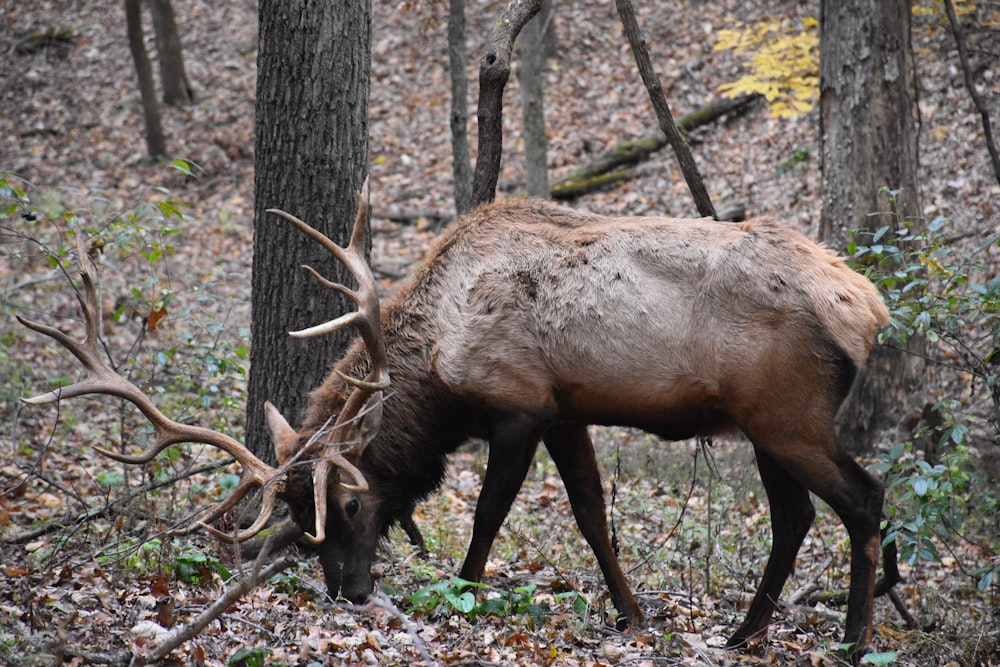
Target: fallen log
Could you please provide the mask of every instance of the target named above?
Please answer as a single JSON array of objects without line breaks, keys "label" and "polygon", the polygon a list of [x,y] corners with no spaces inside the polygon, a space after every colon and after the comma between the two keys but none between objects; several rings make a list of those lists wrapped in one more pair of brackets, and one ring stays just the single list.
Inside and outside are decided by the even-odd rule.
[{"label": "fallen log", "polygon": [[[549,195],[554,199],[570,199],[634,177],[635,170],[631,168],[665,146],[667,142],[665,134],[658,129],[642,137],[621,142],[591,162],[575,169],[564,177],[552,183]],[[705,105],[678,118],[676,122],[679,129],[685,133],[712,122],[726,114],[743,110],[761,96],[744,94],[733,98],[725,97],[716,99]]]}]

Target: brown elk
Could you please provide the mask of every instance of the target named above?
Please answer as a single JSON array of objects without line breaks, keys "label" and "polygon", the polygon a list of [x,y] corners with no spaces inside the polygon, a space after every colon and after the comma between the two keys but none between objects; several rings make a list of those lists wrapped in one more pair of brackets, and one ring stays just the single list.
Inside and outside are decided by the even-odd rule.
[{"label": "brown elk", "polygon": [[343,249],[295,217],[279,212],[351,268],[358,290],[317,279],[354,299],[359,310],[294,335],[316,335],[354,325],[362,334],[312,396],[304,423],[296,431],[271,405],[267,410],[280,467],[271,469],[227,436],[168,421],[139,390],[122,380],[98,353],[92,282],[84,272],[87,339],[82,345],[51,327],[20,320],[70,349],[89,370],[89,379],[29,401],[38,403],[86,393],[111,393],[132,401],[157,428],[157,444],[137,457],[101,452],[128,462],[147,461],[173,441],[209,442],[236,456],[246,470],[238,491],[197,525],[216,518],[256,484],[264,487],[262,516],[239,539],[260,530],[278,496],[288,503],[294,518],[316,543],[330,595],[361,602],[372,592],[371,566],[379,539],[442,482],[447,456],[472,435],[488,439],[490,452],[469,551],[460,575],[480,581],[491,544],[522,483],[539,440],[545,443],[564,480],[578,525],[596,554],[617,610],[632,625],[643,618],[609,544],[601,482],[587,428],[591,424],[633,425],[668,440],[741,431],[752,444],[771,509],[774,544],[747,617],[728,642],[733,648],[764,632],[814,514],[809,491],[826,501],[843,521],[851,540],[851,578],[845,636],[856,657],[870,641],[883,486],[844,451],[834,435],[834,418],[888,313],[870,282],[847,267],[842,259],[774,220],[763,218],[739,224],[662,218],[611,218],[576,212],[536,200],[513,200],[480,208],[447,229],[424,265],[382,310],[362,249],[368,204],[361,198],[350,245]]}]

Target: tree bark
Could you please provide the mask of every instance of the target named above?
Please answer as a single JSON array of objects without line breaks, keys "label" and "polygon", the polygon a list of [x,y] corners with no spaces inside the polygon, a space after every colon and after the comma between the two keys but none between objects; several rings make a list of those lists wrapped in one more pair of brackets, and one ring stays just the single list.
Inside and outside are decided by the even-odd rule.
[{"label": "tree bark", "polygon": [[129,46],[136,69],[143,112],[147,150],[149,157],[154,159],[165,156],[167,152],[161,121],[152,69],[144,41],[141,13],[141,0],[125,0],[126,25]]},{"label": "tree bark", "polygon": [[[910,42],[910,4],[903,0],[824,0],[821,5],[820,80],[822,192],[819,238],[833,248],[845,250],[853,230],[873,230],[896,221],[869,215],[892,208],[878,189],[885,186],[897,192],[895,205],[901,219],[918,221],[920,216],[913,66]],[[852,453],[868,452],[879,439],[894,438],[893,431],[915,406],[911,403],[923,369],[918,356],[876,345],[838,417],[838,435]]]},{"label": "tree bark", "polygon": [[635,58],[640,75],[647,90],[661,129],[672,147],[677,158],[700,215],[714,218],[716,214],[710,198],[687,142],[675,124],[657,75],[654,70],[630,0],[616,0],[616,5]]},{"label": "tree bark", "polygon": [[502,153],[502,95],[510,74],[510,61],[514,41],[528,20],[538,12],[542,0],[511,0],[495,25],[480,63],[480,85],[478,115],[478,155],[474,172],[472,205],[477,206],[494,200],[499,176]]},{"label": "tree bark", "polygon": [[194,101],[194,94],[186,74],[181,45],[171,0],[149,0],[158,56],[160,75],[164,105],[184,105]]},{"label": "tree bark", "polygon": [[300,267],[306,263],[333,281],[354,285],[347,271],[323,249],[286,223],[263,211],[277,207],[301,218],[340,244],[346,244],[357,207],[356,195],[368,175],[368,112],[371,30],[371,6],[369,0],[328,3],[303,0],[262,0],[260,4],[256,120],[254,248],[252,277],[251,364],[248,403],[247,444],[257,456],[273,464],[274,454],[264,415],[264,402],[270,400],[294,425],[302,419],[308,392],[320,384],[355,332],[347,330],[319,338],[293,339],[286,332],[330,320],[353,308],[353,304],[339,294],[323,288]]},{"label": "tree bark", "polygon": [[470,211],[472,199],[472,171],[468,138],[468,88],[466,72],[467,50],[465,44],[465,0],[449,0],[448,41],[449,65],[451,81],[451,104],[450,125],[452,140],[454,190],[456,213],[460,216]]},{"label": "tree bark", "polygon": [[540,10],[525,26],[519,39],[518,54],[521,63],[518,72],[522,97],[522,118],[526,174],[526,191],[528,195],[547,199],[549,195],[547,140],[545,125],[544,90],[544,72],[546,60],[545,36],[553,15],[551,0],[542,0]]}]

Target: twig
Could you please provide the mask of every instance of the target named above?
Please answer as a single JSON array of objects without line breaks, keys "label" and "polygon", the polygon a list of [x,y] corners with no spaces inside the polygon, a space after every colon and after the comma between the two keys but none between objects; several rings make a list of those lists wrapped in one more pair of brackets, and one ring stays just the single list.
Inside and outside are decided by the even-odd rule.
[{"label": "twig", "polygon": [[126,649],[104,652],[87,651],[79,650],[73,647],[67,647],[65,651],[65,657],[75,658],[80,657],[85,665],[109,665],[112,667],[126,667],[130,662],[132,658],[131,652]]},{"label": "twig", "polygon": [[[136,488],[99,508],[95,508],[62,517],[48,522],[44,525],[32,530],[20,533],[3,540],[5,544],[23,544],[34,540],[42,536],[62,529],[68,525],[85,523],[108,515],[131,502],[136,497],[195,475],[219,469],[232,463],[234,459],[230,458],[224,461],[208,464],[182,472],[169,478],[157,480]],[[48,481],[43,476],[38,478]]]},{"label": "twig", "polygon": [[665,134],[675,153],[700,215],[715,218],[716,214],[704,183],[684,136],[677,127],[674,121],[657,75],[654,70],[630,0],[616,0],[616,5],[628,38],[642,79],[656,113],[660,128]]},{"label": "twig", "polygon": [[135,655],[138,664],[148,664],[158,662],[183,643],[195,637],[212,621],[216,619],[248,592],[257,586],[260,581],[266,580],[285,569],[297,564],[298,560],[291,556],[284,556],[264,567],[263,564],[270,553],[270,545],[265,545],[249,573],[224,592],[222,596],[207,608],[192,621],[172,632],[150,651]]},{"label": "twig", "polygon": [[906,624],[909,629],[919,629],[918,623],[913,615],[908,610],[905,604],[894,589],[889,589],[887,594],[891,602]]},{"label": "twig", "polygon": [[797,605],[804,599],[808,598],[817,590],[821,587],[819,580],[831,565],[833,561],[832,557],[826,560],[822,565],[815,569],[810,579],[788,596],[785,603],[792,605]]},{"label": "twig", "polygon": [[369,611],[374,608],[382,609],[386,611],[399,621],[409,637],[411,638],[412,644],[423,660],[429,663],[439,664],[439,661],[434,660],[428,652],[425,644],[419,635],[414,625],[407,616],[394,605],[389,598],[380,593],[373,593],[369,598],[362,610]]}]

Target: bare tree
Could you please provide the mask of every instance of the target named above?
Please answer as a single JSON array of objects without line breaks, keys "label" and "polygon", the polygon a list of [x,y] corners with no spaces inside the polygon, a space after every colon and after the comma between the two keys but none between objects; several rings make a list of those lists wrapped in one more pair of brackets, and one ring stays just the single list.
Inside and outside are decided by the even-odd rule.
[{"label": "bare tree", "polygon": [[470,158],[467,128],[469,114],[468,107],[468,88],[466,72],[467,52],[465,44],[465,11],[464,0],[450,0],[448,28],[448,47],[451,84],[451,104],[450,125],[452,137],[454,190],[456,213],[462,215],[470,211],[472,202],[472,170]]},{"label": "bare tree", "polygon": [[962,29],[952,0],[943,0],[950,27],[955,39],[966,88],[981,118],[986,145],[991,161],[996,179],[1000,184],[1000,155],[993,137],[992,124],[988,105],[986,101],[976,88],[970,63],[965,37]]},{"label": "bare tree", "polygon": [[183,58],[181,41],[178,32],[171,0],[149,0],[156,43],[163,96],[163,103],[169,105],[184,105],[194,101],[194,93],[187,77]]},{"label": "bare tree", "polygon": [[518,71],[522,98],[522,118],[526,174],[526,190],[529,195],[545,198],[549,197],[547,148],[544,99],[544,71],[549,49],[546,43],[554,34],[551,30],[553,11],[551,0],[542,0],[540,11],[525,26],[519,39],[517,52],[520,60]]},{"label": "bare tree", "polygon": [[630,0],[616,0],[616,5],[636,61],[639,72],[648,93],[660,127],[673,149],[700,215],[707,217],[716,217],[715,210],[686,140],[674,121],[657,75],[654,70]]},{"label": "bare tree", "polygon": [[514,42],[526,23],[539,11],[542,0],[511,0],[494,26],[480,64],[480,84],[478,114],[478,155],[474,172],[472,206],[494,201],[502,156],[502,100],[503,92],[510,75],[510,65]]},{"label": "bare tree", "polygon": [[147,152],[150,157],[155,158],[165,156],[167,152],[165,139],[163,133],[152,68],[144,42],[141,11],[141,0],[125,0],[125,8],[128,42],[136,69],[138,79],[145,129]]}]

